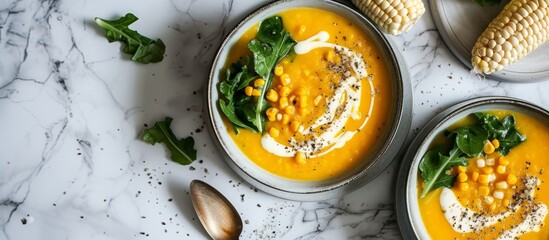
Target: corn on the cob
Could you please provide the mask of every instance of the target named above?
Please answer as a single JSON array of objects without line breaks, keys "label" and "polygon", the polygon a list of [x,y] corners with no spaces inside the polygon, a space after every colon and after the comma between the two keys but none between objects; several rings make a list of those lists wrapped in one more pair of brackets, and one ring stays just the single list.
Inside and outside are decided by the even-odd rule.
[{"label": "corn on the cob", "polygon": [[352,0],[355,6],[356,6],[386,33],[393,35],[397,35],[410,29],[419,19],[425,11],[425,9],[422,0]]},{"label": "corn on the cob", "polygon": [[506,66],[517,61],[535,49],[549,38],[549,0],[512,0],[492,22],[478,39],[472,50],[472,58],[473,72],[483,74],[489,74],[502,69]]}]

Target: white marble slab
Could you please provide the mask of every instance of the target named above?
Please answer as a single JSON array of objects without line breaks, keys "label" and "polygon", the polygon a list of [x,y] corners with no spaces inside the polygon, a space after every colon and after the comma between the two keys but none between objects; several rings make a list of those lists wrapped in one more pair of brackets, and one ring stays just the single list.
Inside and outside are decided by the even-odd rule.
[{"label": "white marble slab", "polygon": [[[191,179],[201,179],[220,189],[235,204],[245,223],[242,239],[400,239],[393,206],[393,187],[397,161],[371,183],[344,197],[323,202],[304,203],[282,200],[255,190],[236,176],[221,159],[204,127],[203,89],[214,53],[223,35],[243,17],[266,1],[226,0],[172,1],[120,0],[116,1],[56,0],[44,1],[22,0],[3,0],[0,6],[0,239],[202,239],[207,237],[192,209],[188,190]],[[428,12],[410,32],[392,38],[407,60],[413,80],[415,100],[412,136],[437,112],[460,101],[480,96],[500,95],[518,97],[549,108],[548,82],[525,84],[501,83],[476,77],[449,52],[439,35]],[[120,17],[130,11],[141,19],[131,26],[145,35],[162,38],[168,49],[164,61],[157,64],[143,65],[132,62],[121,52],[119,43],[109,44],[93,21],[95,16],[110,19]],[[189,166],[182,166],[172,162],[161,145],[151,146],[139,140],[144,125],[161,120],[166,116],[174,117],[173,129],[178,136],[194,135],[199,159]]]}]

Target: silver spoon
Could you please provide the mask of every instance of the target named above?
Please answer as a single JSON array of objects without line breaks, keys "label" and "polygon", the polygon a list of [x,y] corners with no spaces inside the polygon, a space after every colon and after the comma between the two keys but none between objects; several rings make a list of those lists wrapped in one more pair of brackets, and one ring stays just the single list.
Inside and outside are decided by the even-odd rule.
[{"label": "silver spoon", "polygon": [[243,227],[241,218],[232,204],[218,191],[211,186],[200,180],[193,180],[190,185],[191,195],[193,206],[202,224],[210,236],[211,237],[216,240],[228,239],[238,239]]}]

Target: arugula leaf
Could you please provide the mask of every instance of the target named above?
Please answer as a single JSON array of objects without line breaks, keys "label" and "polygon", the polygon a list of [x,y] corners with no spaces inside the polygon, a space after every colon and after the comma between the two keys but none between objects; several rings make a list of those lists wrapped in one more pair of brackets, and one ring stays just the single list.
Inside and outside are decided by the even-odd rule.
[{"label": "arugula leaf", "polygon": [[267,91],[270,87],[273,77],[272,73],[274,68],[282,58],[288,54],[296,42],[284,28],[281,16],[273,16],[263,21],[260,25],[257,35],[257,39],[251,40],[248,44],[248,48],[252,51],[254,59],[254,69],[266,82],[264,86],[260,89],[261,93],[257,100],[255,107],[255,113],[252,122],[259,132],[263,132],[264,130],[265,121],[264,114],[268,106],[265,96]]},{"label": "arugula leaf", "polygon": [[422,192],[420,198],[425,197],[428,192],[440,187],[450,187],[454,181],[455,177],[449,174],[449,170],[454,166],[468,166],[468,160],[462,156],[463,152],[458,148],[454,148],[449,152],[449,156],[444,156],[442,147],[438,146],[433,149],[428,151],[421,160],[419,167],[421,175],[424,180],[425,184]]},{"label": "arugula leaf", "polygon": [[481,126],[487,130],[489,134],[489,139],[497,139],[500,143],[500,147],[496,150],[503,155],[507,155],[511,149],[526,140],[526,137],[519,132],[515,127],[515,120],[512,115],[508,115],[503,118],[501,122],[496,116],[486,113],[479,112],[474,114],[481,121]]},{"label": "arugula leaf", "polygon": [[129,54],[133,54],[131,60],[145,64],[150,63],[154,63],[162,61],[165,53],[165,46],[161,39],[152,40],[142,35],[135,31],[128,28],[129,25],[138,20],[136,16],[128,12],[125,16],[117,20],[107,20],[96,17],[95,21],[99,26],[105,30],[106,36],[109,42],[120,41],[125,42],[125,46],[122,51]]},{"label": "arugula leaf", "polygon": [[462,127],[452,132],[456,134],[456,143],[458,148],[469,157],[475,157],[479,155],[483,152],[484,143],[488,137],[488,133],[483,127],[476,125]]},{"label": "arugula leaf", "polygon": [[153,128],[145,129],[142,139],[146,142],[153,145],[157,143],[163,142],[168,149],[171,153],[171,159],[174,161],[183,165],[187,165],[191,163],[196,159],[196,149],[194,149],[194,139],[190,136],[179,141],[172,131],[170,127],[171,123],[173,119],[167,116],[163,122],[156,122]]},{"label": "arugula leaf", "polygon": [[472,0],[476,3],[479,4],[479,5],[484,7],[486,3],[490,4],[491,5],[496,5],[501,3],[501,0]]},{"label": "arugula leaf", "polygon": [[[266,92],[270,87],[273,77],[273,69],[280,60],[290,53],[291,49],[296,43],[291,37],[289,33],[284,29],[281,17],[277,16],[273,16],[261,22],[256,38],[251,40],[248,44],[248,49],[253,53],[253,67],[251,66],[249,56],[245,60],[231,64],[226,73],[226,79],[218,85],[218,89],[223,96],[218,102],[221,110],[224,114],[235,126],[235,131],[238,127],[251,130],[255,132],[264,132],[266,123],[265,112],[268,109],[269,105],[265,98]],[[261,92],[260,96],[252,97],[245,95],[243,89],[260,76],[266,81],[264,85],[258,88]]]},{"label": "arugula leaf", "polygon": [[[248,56],[244,62],[233,63],[231,66],[235,73],[232,75],[230,67],[226,72],[226,77],[225,81],[220,82],[218,86],[220,92],[223,96],[225,98],[218,101],[221,110],[224,114],[235,126],[251,130],[252,131],[257,131],[255,128],[251,127],[249,121],[245,123],[239,115],[246,115],[237,110],[241,110],[241,106],[252,100],[242,92],[242,89],[249,85],[250,82],[258,76],[255,73],[251,71],[248,65],[250,60]],[[235,96],[235,94],[238,90],[241,93]]]}]

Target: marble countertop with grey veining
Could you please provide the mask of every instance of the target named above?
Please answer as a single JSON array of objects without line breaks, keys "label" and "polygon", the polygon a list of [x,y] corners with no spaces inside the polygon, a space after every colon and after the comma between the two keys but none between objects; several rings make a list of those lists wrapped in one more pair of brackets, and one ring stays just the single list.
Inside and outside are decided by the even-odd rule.
[{"label": "marble countertop with grey veining", "polygon": [[[4,0],[0,5],[0,239],[203,239],[207,237],[192,208],[188,184],[194,179],[201,179],[220,189],[236,206],[244,222],[243,239],[401,239],[393,206],[395,174],[400,160],[396,160],[376,179],[358,190],[340,198],[319,202],[297,202],[276,198],[257,190],[239,178],[223,161],[204,126],[203,92],[210,64],[223,36],[241,19],[267,1],[225,0],[167,0],[149,1],[141,0],[97,1],[75,0]],[[504,83],[480,78],[474,75],[451,54],[439,35],[428,11],[411,31],[396,37],[389,36],[408,64],[414,93],[413,121],[409,139],[436,113],[460,101],[477,97],[496,95],[518,97],[549,108],[549,82],[522,84]],[[93,23],[94,16],[113,20],[129,12],[133,13],[141,19],[131,26],[145,35],[161,38],[168,49],[162,63],[143,65],[130,61],[128,55],[122,53],[120,43],[107,43],[102,30]],[[144,127],[167,116],[175,118],[172,126],[177,136],[194,136],[199,159],[186,167],[172,162],[162,145],[149,145],[139,139]]]}]

